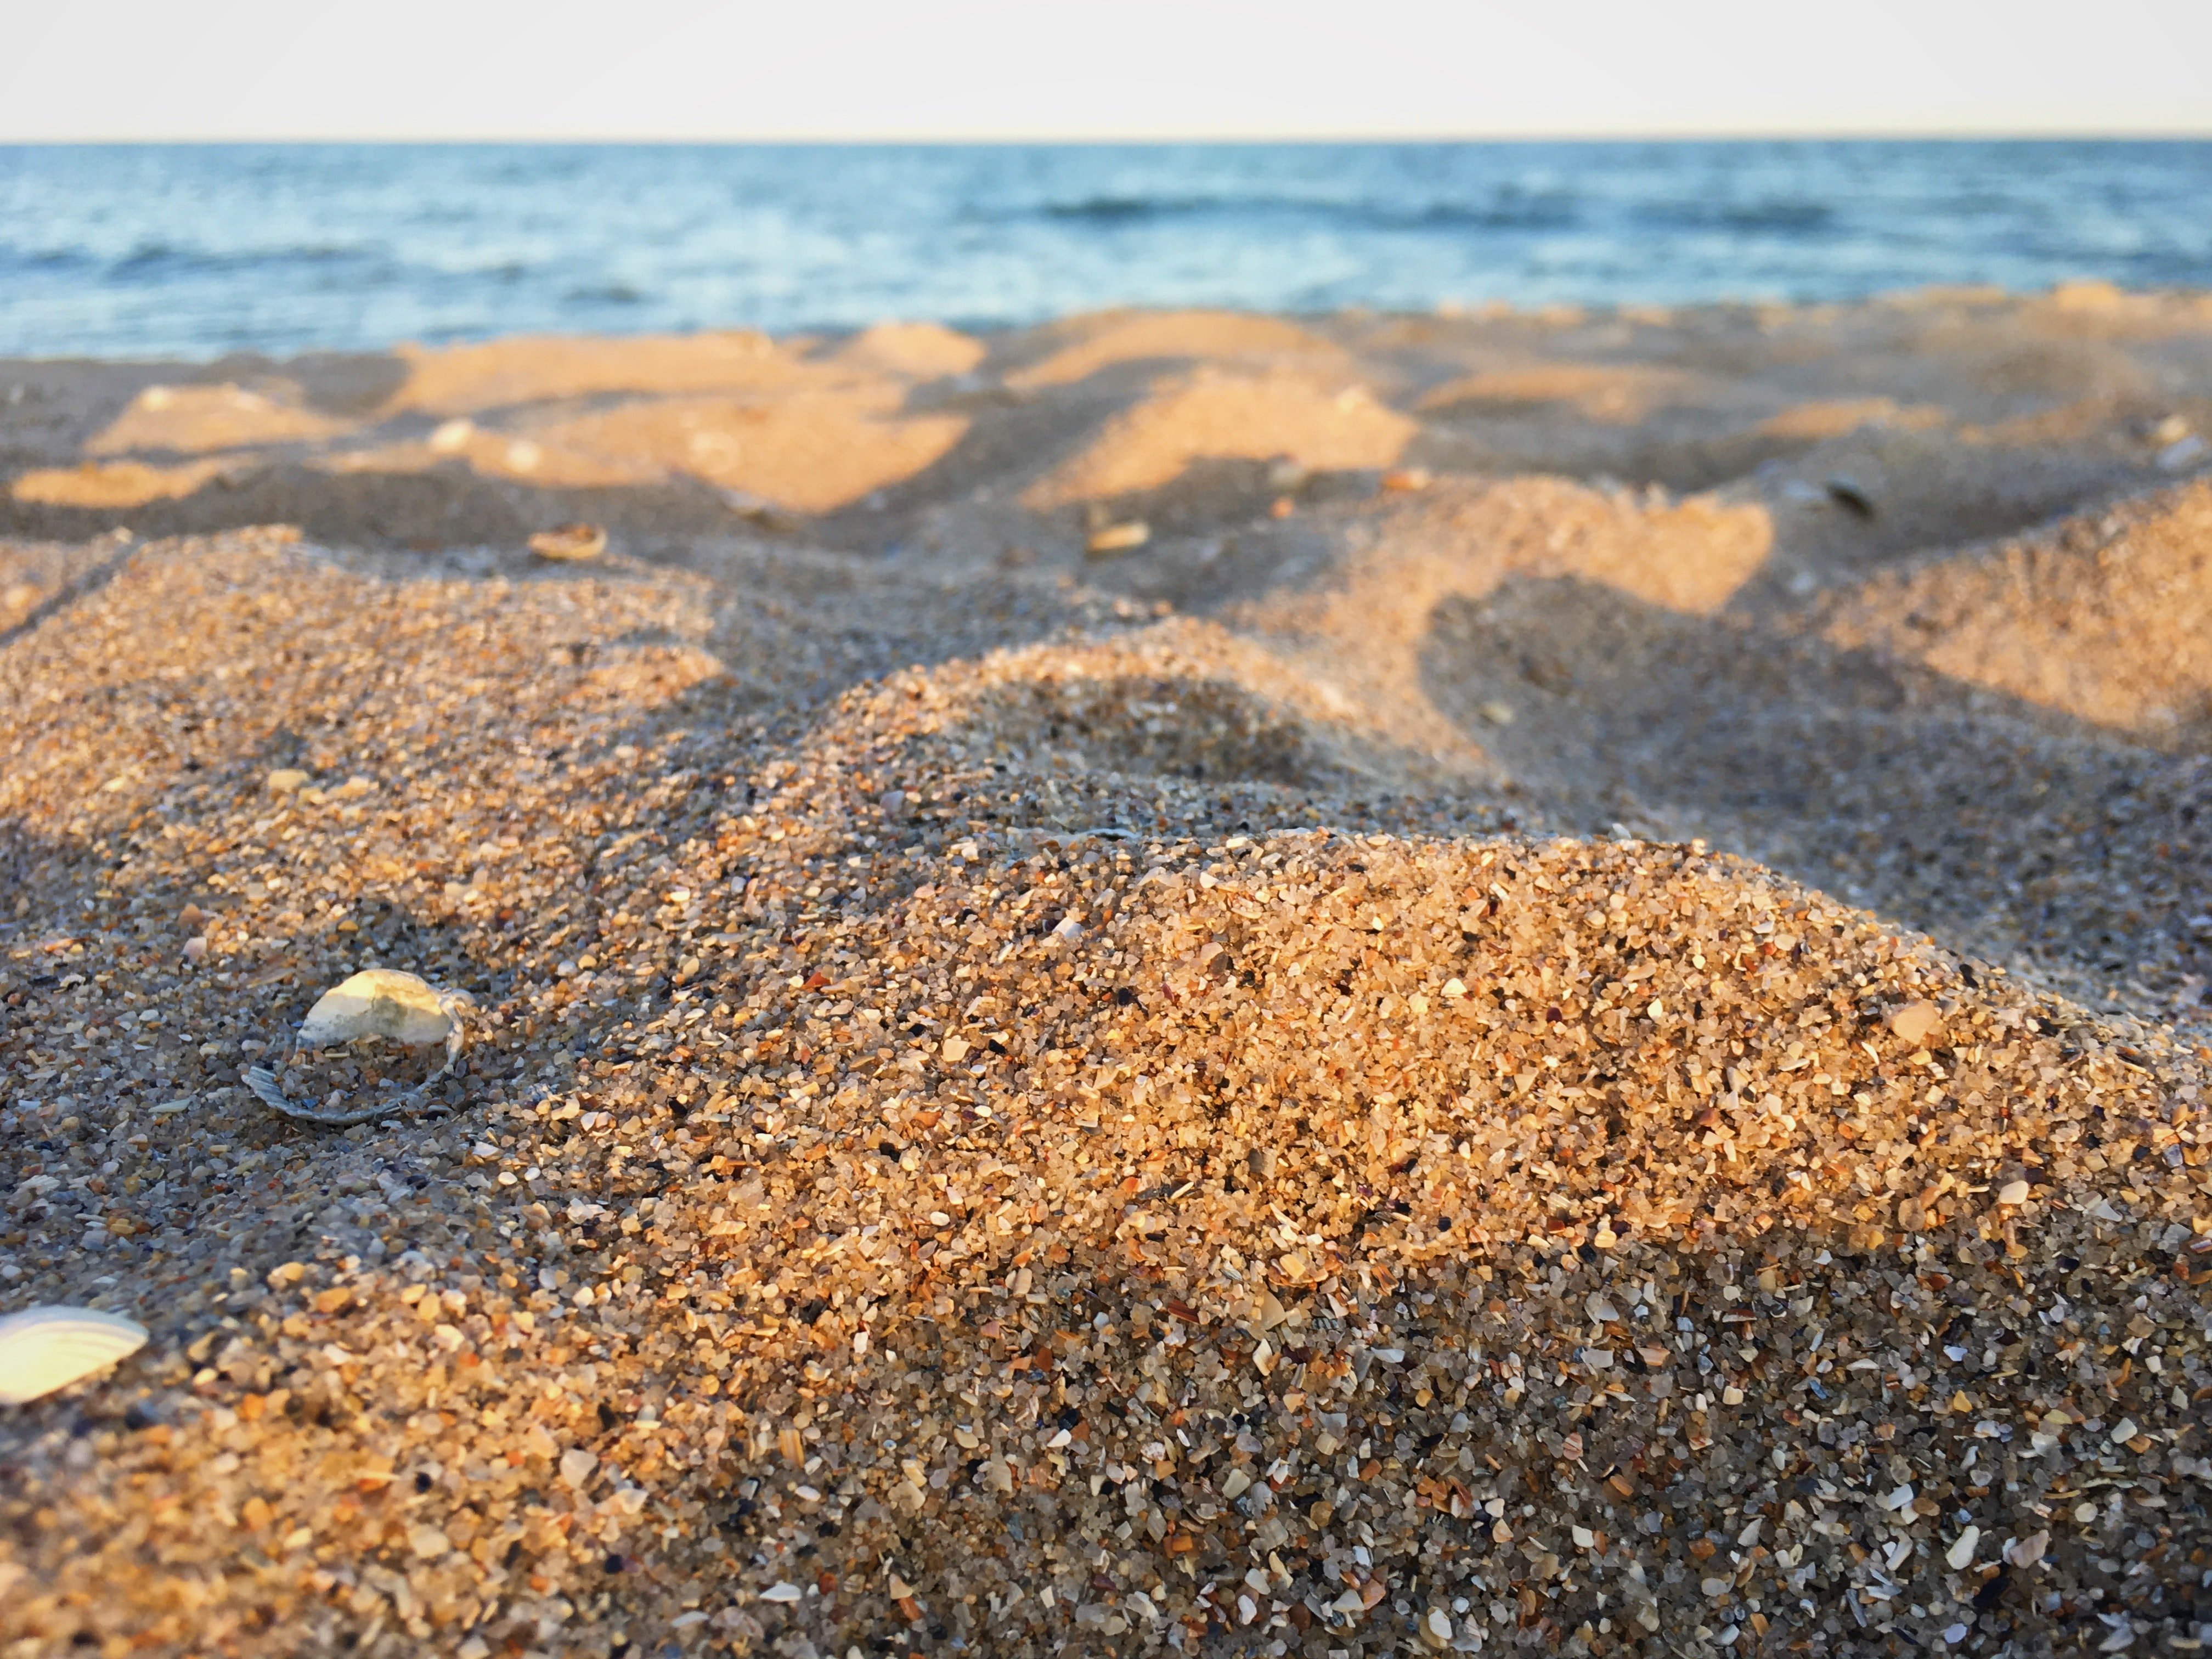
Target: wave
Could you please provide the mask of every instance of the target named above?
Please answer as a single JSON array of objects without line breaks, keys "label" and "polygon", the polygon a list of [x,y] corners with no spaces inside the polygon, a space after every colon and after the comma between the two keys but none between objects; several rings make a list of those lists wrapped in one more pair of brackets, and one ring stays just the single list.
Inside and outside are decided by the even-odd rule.
[{"label": "wave", "polygon": [[1749,203],[1708,202],[1653,202],[1638,206],[1633,212],[1638,222],[1672,229],[1719,230],[1808,236],[1831,228],[1836,222],[1836,210],[1832,204],[1791,198],[1780,198]]},{"label": "wave", "polygon": [[513,332],[749,325],[785,333],[856,327],[892,313],[1008,325],[1115,304],[1419,307],[1474,293],[1521,303],[1719,300],[1746,292],[1831,301],[1929,283],[1990,282],[2021,289],[2088,274],[2139,286],[2212,287],[2212,223],[2200,210],[2212,177],[2212,144],[1857,143],[842,147],[0,147],[0,355],[210,355],[237,347],[378,349],[394,340],[482,337]]},{"label": "wave", "polygon": [[1463,228],[1482,229],[1557,229],[1572,227],[1581,216],[1577,199],[1564,195],[1502,199],[1487,204],[1442,201],[1398,204],[1378,201],[1317,200],[1276,195],[1215,195],[1160,196],[1102,194],[1066,201],[1048,202],[1002,216],[1108,226],[1206,218],[1298,217],[1335,228],[1385,231]]},{"label": "wave", "polygon": [[88,250],[75,248],[25,249],[0,245],[0,271],[28,275],[68,272],[95,269],[102,263]]},{"label": "wave", "polygon": [[647,297],[645,292],[625,283],[613,282],[605,283],[573,288],[562,295],[566,302],[585,304],[628,306],[643,303]]},{"label": "wave", "polygon": [[231,272],[355,265],[382,265],[389,258],[383,250],[358,245],[319,244],[217,250],[155,241],[138,244],[124,255],[100,262],[109,276],[134,280],[175,274]]}]

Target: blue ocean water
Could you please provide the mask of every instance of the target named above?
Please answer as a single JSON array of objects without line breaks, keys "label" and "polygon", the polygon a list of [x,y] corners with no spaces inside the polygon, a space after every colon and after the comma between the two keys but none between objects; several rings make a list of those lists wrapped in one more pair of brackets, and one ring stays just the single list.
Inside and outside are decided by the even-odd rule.
[{"label": "blue ocean water", "polygon": [[0,355],[183,356],[362,348],[539,331],[623,333],[750,325],[784,332],[924,317],[980,326],[1118,304],[1224,306],[1271,310],[1425,309],[1447,301],[1666,303],[1726,299],[1834,300],[1931,283],[1992,283],[2019,290],[2087,276],[2134,286],[2212,286],[2212,142],[1802,142],[1122,146],[134,146],[0,148]]}]

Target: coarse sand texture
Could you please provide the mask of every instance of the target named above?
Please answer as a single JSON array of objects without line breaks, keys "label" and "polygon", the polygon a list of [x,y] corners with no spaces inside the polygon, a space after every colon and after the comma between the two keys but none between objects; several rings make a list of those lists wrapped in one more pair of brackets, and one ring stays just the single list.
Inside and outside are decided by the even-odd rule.
[{"label": "coarse sand texture", "polygon": [[72,1308],[8,1329],[77,1334],[96,1372],[0,1411],[0,1656],[1229,1655],[2188,1654],[2212,1642],[2212,1187],[2203,1091],[2212,1056],[2212,302],[2107,291],[1906,295],[1849,307],[1300,319],[1116,313],[996,335],[889,325],[854,338],[536,341],[283,363],[1,365],[0,684],[0,1316]]}]

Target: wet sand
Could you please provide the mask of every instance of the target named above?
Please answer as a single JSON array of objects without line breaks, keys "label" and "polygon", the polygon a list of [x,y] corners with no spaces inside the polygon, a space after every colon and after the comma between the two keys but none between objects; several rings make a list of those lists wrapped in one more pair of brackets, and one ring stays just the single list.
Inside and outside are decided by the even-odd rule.
[{"label": "wet sand", "polygon": [[[1850,307],[1314,319],[1115,313],[994,336],[900,325],[849,338],[550,341],[216,366],[0,363],[0,1311],[60,1302],[130,1314],[154,1339],[113,1371],[0,1417],[0,1652],[214,1653],[1630,1653],[2177,1650],[2208,1638],[2204,1435],[2212,1196],[2202,1158],[2212,909],[2201,813],[2212,808],[2212,301],[2079,286],[2042,295],[1923,294]],[[292,1055],[288,1037],[319,991],[372,964],[471,994],[470,1049],[437,1114],[325,1131],[278,1118],[240,1080],[267,1062],[294,1101],[359,1104],[420,1081],[439,1057],[380,1048]],[[597,561],[535,559],[529,536],[578,520],[609,532]]]}]

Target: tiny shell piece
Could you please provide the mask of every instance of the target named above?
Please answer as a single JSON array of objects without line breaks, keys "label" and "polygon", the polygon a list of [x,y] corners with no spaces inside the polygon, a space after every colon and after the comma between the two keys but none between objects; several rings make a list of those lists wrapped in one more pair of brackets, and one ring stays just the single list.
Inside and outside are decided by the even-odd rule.
[{"label": "tiny shell piece", "polygon": [[380,969],[357,973],[320,997],[301,1027],[298,1042],[302,1049],[320,1048],[368,1036],[380,1036],[412,1047],[446,1042],[453,1030],[453,1020],[436,990],[417,975],[402,971]]},{"label": "tiny shell piece", "polygon": [[585,523],[574,523],[531,536],[527,543],[531,550],[543,559],[557,562],[581,562],[596,558],[605,550],[607,540],[605,530],[599,526]]},{"label": "tiny shell piece", "polygon": [[130,1319],[96,1310],[61,1305],[27,1309],[0,1319],[0,1402],[21,1405],[89,1376],[137,1351],[149,1340],[147,1329]]},{"label": "tiny shell piece", "polygon": [[1107,526],[1091,533],[1086,543],[1086,552],[1094,557],[1139,549],[1149,542],[1151,536],[1149,526],[1143,522],[1133,520]]},{"label": "tiny shell piece", "polygon": [[1932,1002],[1917,1000],[1898,1008],[1890,1015],[1888,1023],[1893,1034],[1902,1040],[1917,1047],[1928,1047],[1929,1040],[1941,1028],[1942,1011]]}]

